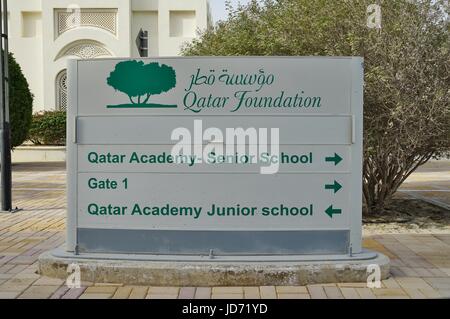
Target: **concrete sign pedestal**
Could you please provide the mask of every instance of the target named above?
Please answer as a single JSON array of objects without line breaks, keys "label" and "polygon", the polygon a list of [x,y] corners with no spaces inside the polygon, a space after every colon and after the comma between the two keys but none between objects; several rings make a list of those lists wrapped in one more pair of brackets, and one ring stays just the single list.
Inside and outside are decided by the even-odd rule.
[{"label": "concrete sign pedestal", "polygon": [[380,280],[388,278],[390,269],[389,258],[382,254],[366,251],[352,257],[339,255],[293,256],[287,256],[274,258],[270,261],[263,257],[246,261],[244,257],[235,256],[223,257],[212,259],[207,256],[193,258],[180,261],[180,256],[142,255],[130,255],[86,254],[76,256],[66,252],[62,248],[44,254],[39,257],[39,272],[46,276],[64,279],[68,276],[67,270],[70,264],[75,264],[79,266],[82,280],[91,282],[125,283],[131,285],[171,286],[198,286],[202,287],[219,286],[254,286],[301,285],[327,283],[366,282],[369,274],[368,267],[372,265],[379,266]]}]

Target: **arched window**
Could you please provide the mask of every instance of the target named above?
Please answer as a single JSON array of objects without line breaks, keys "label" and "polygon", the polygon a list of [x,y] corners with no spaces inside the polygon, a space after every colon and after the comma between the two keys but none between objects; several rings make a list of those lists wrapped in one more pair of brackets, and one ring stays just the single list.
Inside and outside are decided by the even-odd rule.
[{"label": "arched window", "polygon": [[68,99],[67,94],[67,70],[65,69],[58,73],[58,74],[56,78],[56,84],[55,82],[56,90],[56,109],[59,110],[66,110],[67,108]]}]

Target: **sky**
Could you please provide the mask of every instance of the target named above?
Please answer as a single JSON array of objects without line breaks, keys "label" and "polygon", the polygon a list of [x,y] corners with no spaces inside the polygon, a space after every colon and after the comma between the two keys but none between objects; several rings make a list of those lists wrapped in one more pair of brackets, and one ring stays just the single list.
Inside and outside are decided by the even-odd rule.
[{"label": "sky", "polygon": [[[215,24],[218,20],[222,20],[226,18],[227,14],[225,8],[225,0],[209,0],[211,8],[212,18],[213,16],[213,21]],[[232,5],[235,6],[239,3],[243,4],[247,4],[250,0],[231,0]]]}]

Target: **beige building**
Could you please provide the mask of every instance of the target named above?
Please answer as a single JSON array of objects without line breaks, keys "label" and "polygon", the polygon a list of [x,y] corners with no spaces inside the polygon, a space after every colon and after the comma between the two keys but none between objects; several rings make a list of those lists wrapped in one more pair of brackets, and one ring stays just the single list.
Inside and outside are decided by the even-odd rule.
[{"label": "beige building", "polygon": [[208,0],[10,0],[9,5],[10,48],[22,68],[34,95],[34,111],[58,109],[65,109],[67,105],[66,66],[67,59],[78,58],[82,59],[108,57],[140,57],[136,42],[140,29],[148,31],[149,39],[149,56],[175,56],[179,54],[181,45],[195,37],[198,31],[206,28],[211,24]]}]

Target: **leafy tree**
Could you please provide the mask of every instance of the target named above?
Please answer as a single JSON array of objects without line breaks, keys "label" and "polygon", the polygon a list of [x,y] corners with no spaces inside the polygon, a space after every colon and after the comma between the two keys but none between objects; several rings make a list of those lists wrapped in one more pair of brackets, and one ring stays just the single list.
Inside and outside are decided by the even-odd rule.
[{"label": "leafy tree", "polygon": [[11,137],[11,147],[13,148],[22,144],[27,138],[29,129],[30,129],[32,118],[33,96],[29,88],[28,83],[13,55],[10,52],[9,57],[9,90]]},{"label": "leafy tree", "polygon": [[442,155],[450,150],[450,38],[448,22],[448,0],[400,0],[376,1],[381,5],[382,15],[381,28],[368,28],[367,23],[369,16],[367,9],[374,0],[266,0],[261,3],[253,0],[248,5],[229,10],[228,19],[207,30],[197,39],[185,46],[182,52],[186,55],[216,55],[220,56],[239,55],[289,55],[363,56],[365,61],[363,192],[368,213],[382,212],[385,205],[405,179],[418,167],[434,156]]},{"label": "leafy tree", "polygon": [[[127,94],[132,104],[146,104],[148,101],[151,95],[162,94],[160,93],[166,92],[175,87],[176,83],[176,75],[174,69],[166,65],[157,63],[157,62],[146,64],[142,61],[131,60],[133,61],[124,61],[117,64],[114,71],[110,73],[110,75],[107,80],[107,83],[115,89],[124,93]],[[137,97],[137,101],[132,99]]]}]

